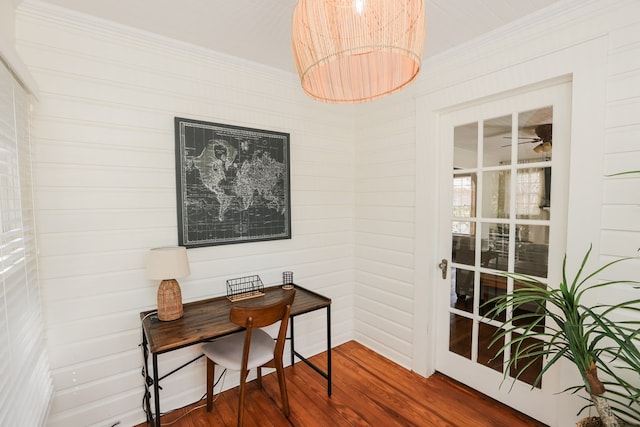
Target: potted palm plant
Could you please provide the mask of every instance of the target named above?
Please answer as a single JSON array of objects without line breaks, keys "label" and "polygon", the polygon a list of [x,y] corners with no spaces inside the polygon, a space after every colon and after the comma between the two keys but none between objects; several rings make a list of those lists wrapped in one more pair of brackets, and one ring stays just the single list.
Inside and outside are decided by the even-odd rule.
[{"label": "potted palm plant", "polygon": [[566,269],[566,255],[563,264],[562,279],[558,287],[550,287],[534,277],[513,273],[503,273],[514,280],[513,291],[493,298],[484,304],[489,308],[486,316],[494,319],[511,312],[511,319],[505,317],[492,343],[504,342],[497,354],[508,353],[506,373],[514,370],[516,379],[528,368],[542,359],[542,368],[533,383],[533,387],[539,385],[545,372],[558,361],[566,359],[575,364],[583,383],[566,391],[577,392],[583,390],[588,394],[591,404],[596,408],[602,425],[608,427],[624,425],[622,418],[640,424],[639,383],[625,379],[625,375],[632,371],[636,379],[640,377],[640,354],[637,347],[640,342],[640,320],[619,321],[619,313],[630,310],[640,314],[640,298],[612,305],[601,303],[586,306],[588,295],[614,285],[638,285],[637,281],[598,281],[597,277],[606,269],[624,259],[613,261],[588,274],[584,270],[591,252],[591,247],[585,255],[575,276],[569,280]]}]

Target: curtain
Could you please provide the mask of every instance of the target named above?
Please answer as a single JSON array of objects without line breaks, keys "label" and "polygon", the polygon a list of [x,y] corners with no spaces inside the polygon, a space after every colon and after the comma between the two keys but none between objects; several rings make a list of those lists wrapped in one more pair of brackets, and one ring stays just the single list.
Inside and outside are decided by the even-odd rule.
[{"label": "curtain", "polygon": [[[548,207],[548,203],[547,199],[549,196],[546,189],[550,187],[550,172],[549,178],[545,177],[545,171],[551,168],[518,168],[516,175],[515,202],[516,218],[521,219],[539,219],[546,217],[542,210],[543,207]],[[499,218],[509,218],[509,204],[512,196],[510,183],[511,175],[511,171],[506,170],[498,172],[498,177],[497,190],[494,196],[495,206],[493,207],[495,215]]]},{"label": "curtain", "polygon": [[519,169],[517,173],[516,192],[516,214],[518,218],[535,218],[539,217],[544,198],[544,168],[527,168],[525,169]]}]

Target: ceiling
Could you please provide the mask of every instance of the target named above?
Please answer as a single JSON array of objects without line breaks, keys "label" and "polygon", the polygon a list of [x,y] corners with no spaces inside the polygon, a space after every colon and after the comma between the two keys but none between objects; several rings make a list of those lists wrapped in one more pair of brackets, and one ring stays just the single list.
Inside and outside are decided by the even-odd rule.
[{"label": "ceiling", "polygon": [[[296,0],[69,0],[41,0],[45,2],[153,33],[168,37],[289,72],[296,72],[291,50],[290,28],[292,13]],[[424,59],[438,54],[526,16],[561,0],[426,0],[427,30]],[[23,0],[14,0],[17,4]]]}]

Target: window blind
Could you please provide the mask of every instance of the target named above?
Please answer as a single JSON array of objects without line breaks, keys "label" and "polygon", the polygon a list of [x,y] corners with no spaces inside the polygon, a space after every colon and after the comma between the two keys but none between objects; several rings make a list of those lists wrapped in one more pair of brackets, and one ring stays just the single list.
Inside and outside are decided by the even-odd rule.
[{"label": "window blind", "polygon": [[45,424],[53,390],[44,338],[37,269],[32,187],[29,96],[4,64],[0,61],[0,426],[41,426]]}]

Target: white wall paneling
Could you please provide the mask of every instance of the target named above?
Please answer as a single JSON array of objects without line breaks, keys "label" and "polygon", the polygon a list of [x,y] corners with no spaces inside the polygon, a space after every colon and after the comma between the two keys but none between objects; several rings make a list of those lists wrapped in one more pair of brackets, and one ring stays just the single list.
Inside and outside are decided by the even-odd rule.
[{"label": "white wall paneling", "polygon": [[[445,254],[436,254],[434,246],[438,221],[433,208],[441,184],[437,180],[438,158],[438,113],[453,108],[538,84],[549,84],[555,80],[571,79],[573,83],[573,105],[570,206],[567,231],[568,240],[567,249],[572,263],[580,258],[591,242],[595,245],[597,255],[592,264],[604,263],[610,256],[634,256],[632,248],[640,246],[640,237],[632,218],[637,209],[640,177],[606,178],[604,174],[632,167],[640,170],[638,137],[639,111],[637,86],[639,2],[567,1],[553,6],[531,20],[518,22],[519,28],[504,28],[424,63],[421,75],[411,89],[417,100],[416,113],[412,117],[416,127],[415,137],[398,131],[394,125],[396,111],[411,104],[411,96],[402,94],[358,110],[356,200],[366,202],[357,206],[356,253],[360,254],[371,240],[392,224],[405,220],[414,240],[412,280],[407,282],[389,277],[387,271],[399,271],[398,258],[390,256],[374,267],[360,257],[356,258],[356,336],[375,350],[426,375],[433,371],[432,331],[439,326],[431,318],[433,296],[432,279],[438,272],[436,265]],[[405,295],[407,285],[414,292],[412,311],[413,328],[410,343],[405,335],[397,333],[392,341],[368,323],[372,316],[384,310],[369,301],[368,293],[376,285],[390,294]],[[415,215],[398,215],[393,222],[380,211],[369,205],[368,189],[363,176],[375,176],[378,169],[391,176],[390,190],[400,193],[415,191]],[[389,141],[386,148],[392,153],[397,145],[405,160],[415,160],[412,182],[403,182],[387,168],[360,160],[362,151],[383,149],[369,143],[372,137]],[[377,322],[390,323],[383,329],[399,331],[406,325],[406,315],[383,317]],[[575,420],[575,412],[569,404],[565,413],[559,415],[560,425],[567,425]],[[384,301],[387,311],[406,309],[396,297]],[[362,218],[378,226],[358,231]],[[638,279],[638,268],[626,267],[625,272]],[[606,230],[612,222],[620,233]],[[571,382],[573,378],[569,373],[562,381]],[[607,201],[616,199],[616,206],[609,206]],[[413,138],[414,150],[406,146]]]},{"label": "white wall paneling", "polygon": [[[627,171],[640,171],[640,90],[640,21],[624,20],[625,24],[614,27],[609,36],[609,40],[607,104],[604,165],[605,180],[603,193],[601,251],[603,255],[622,257],[637,256],[640,245],[640,227],[638,220],[640,213],[640,174],[612,177],[608,175]],[[615,271],[607,274],[615,274],[620,271],[628,273],[640,271],[640,259],[636,259],[617,266]],[[637,17],[640,12],[640,4],[634,2],[634,9],[629,11]]]},{"label": "white wall paneling", "polygon": [[[180,281],[185,302],[225,293],[225,279],[259,273],[266,284],[280,283],[283,270],[293,270],[296,282],[333,298],[334,345],[352,339],[354,172],[353,124],[348,106],[335,108],[307,100],[294,76],[241,61],[235,62],[211,52],[36,2],[27,2],[17,12],[17,48],[41,88],[41,98],[35,114],[37,224],[39,233],[41,278],[55,392],[49,424],[53,426],[135,424],[145,420],[140,405],[142,394],[139,311],[154,308],[158,283],[145,279],[144,264],[149,247],[177,244],[177,222],[175,184],[174,116],[291,133],[292,239],[193,249],[188,250],[192,274]],[[198,363],[163,381],[162,408],[168,410],[197,400],[204,394],[204,364]],[[324,313],[313,313],[295,322],[301,353],[313,355],[324,350]],[[160,369],[165,373],[198,354],[198,346],[160,356]],[[224,386],[233,387],[238,378],[231,376]]]}]

